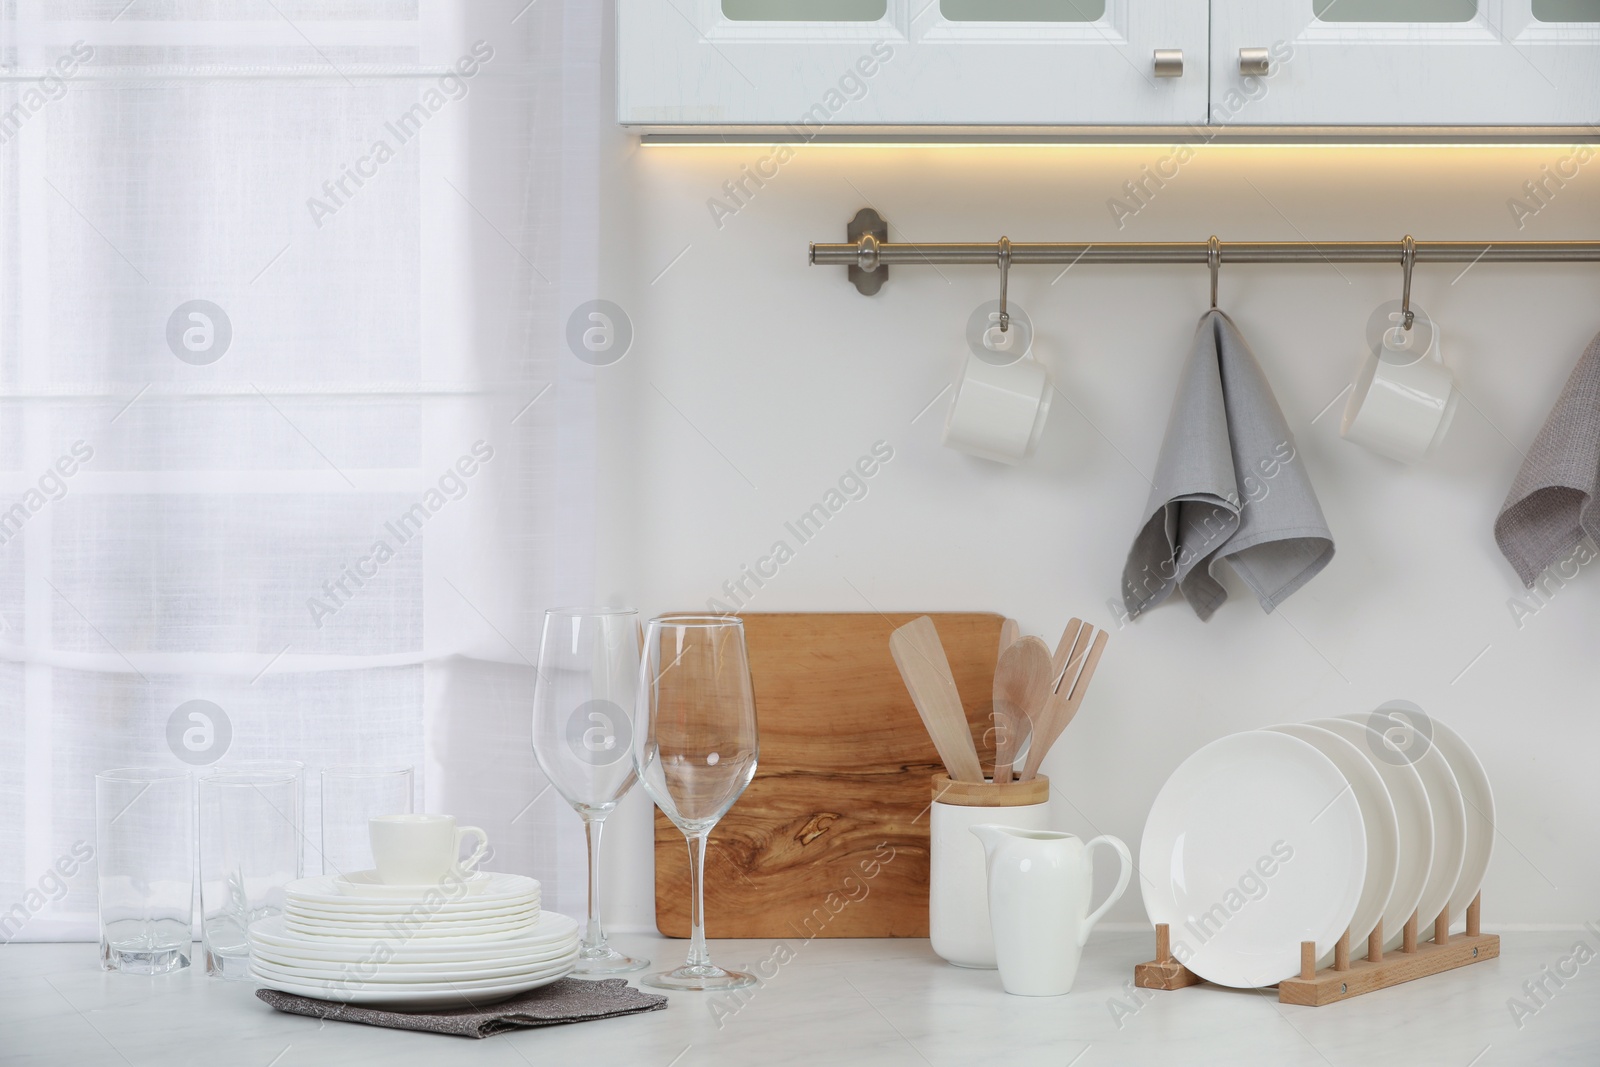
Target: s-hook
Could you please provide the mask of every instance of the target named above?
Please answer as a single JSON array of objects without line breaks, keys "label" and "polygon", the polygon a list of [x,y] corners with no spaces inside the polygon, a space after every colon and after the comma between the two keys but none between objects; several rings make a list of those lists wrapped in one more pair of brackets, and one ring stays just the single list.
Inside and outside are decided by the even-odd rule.
[{"label": "s-hook", "polygon": [[1403,239],[1401,245],[1401,258],[1403,269],[1403,284],[1402,303],[1403,327],[1407,332],[1412,329],[1415,315],[1410,306],[1410,299],[1413,269],[1416,255],[1416,243],[1413,237],[1408,234]]},{"label": "s-hook", "polygon": [[1218,236],[1212,235],[1207,242],[1207,261],[1210,272],[1210,307],[1215,310],[1218,306],[1218,282],[1221,260],[1221,244]]},{"label": "s-hook", "polygon": [[1012,259],[1012,246],[1008,237],[1002,236],[997,243],[996,259],[1001,275],[998,322],[1002,333],[1007,332],[1009,325],[1009,314],[1007,308],[1007,293],[1009,269]]}]

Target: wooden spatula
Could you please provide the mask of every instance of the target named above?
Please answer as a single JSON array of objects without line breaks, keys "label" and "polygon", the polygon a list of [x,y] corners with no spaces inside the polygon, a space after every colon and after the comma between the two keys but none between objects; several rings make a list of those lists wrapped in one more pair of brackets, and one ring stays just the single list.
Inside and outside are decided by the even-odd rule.
[{"label": "wooden spatula", "polygon": [[1055,741],[1077,713],[1101,656],[1108,637],[1105,631],[1095,632],[1092,626],[1080,625],[1062,675],[1056,684],[1056,688],[1047,701],[1040,721],[1036,723],[1021,778],[1026,780],[1034,778],[1043,759]]},{"label": "wooden spatula", "polygon": [[1019,639],[1020,635],[1019,625],[1016,620],[1006,617],[1002,624],[1000,635],[998,654],[1002,654]]},{"label": "wooden spatula", "polygon": [[993,686],[993,699],[997,736],[994,783],[1003,784],[1011,782],[1013,765],[1025,738],[1032,735],[1032,720],[1043,710],[1056,680],[1048,647],[1040,638],[1029,636],[1014,642],[1001,654],[996,670]]},{"label": "wooden spatula", "polygon": [[983,775],[958,691],[934,624],[928,616],[922,616],[893,631],[889,641],[892,657],[947,771],[953,780],[982,782]]}]

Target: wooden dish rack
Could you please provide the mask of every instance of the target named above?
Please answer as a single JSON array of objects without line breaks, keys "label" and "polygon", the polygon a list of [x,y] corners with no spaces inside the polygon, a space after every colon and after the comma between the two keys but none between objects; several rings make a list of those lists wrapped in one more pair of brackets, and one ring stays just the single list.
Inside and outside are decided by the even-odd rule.
[{"label": "wooden dish rack", "polygon": [[[1366,958],[1351,961],[1349,930],[1336,942],[1333,966],[1318,972],[1316,942],[1301,941],[1301,973],[1278,983],[1279,1003],[1319,1006],[1498,957],[1500,936],[1479,933],[1481,891],[1467,908],[1464,934],[1450,935],[1448,906],[1435,920],[1432,941],[1418,943],[1418,916],[1415,912],[1404,926],[1401,950],[1386,956],[1383,949],[1384,935],[1381,921],[1368,938]],[[1135,965],[1134,984],[1144,988],[1171,990],[1200,983],[1204,980],[1172,957],[1168,924],[1156,924],[1156,960]]]}]

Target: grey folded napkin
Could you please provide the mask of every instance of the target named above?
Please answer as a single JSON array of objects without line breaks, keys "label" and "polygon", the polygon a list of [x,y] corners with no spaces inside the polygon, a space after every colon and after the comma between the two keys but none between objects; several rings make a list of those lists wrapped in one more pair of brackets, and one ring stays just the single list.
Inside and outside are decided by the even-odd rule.
[{"label": "grey folded napkin", "polygon": [[630,987],[624,979],[589,980],[564,978],[554,983],[490,1005],[413,1012],[379,1009],[310,998],[266,988],[257,989],[258,998],[279,1011],[330,1020],[480,1038],[515,1029],[602,1019],[664,1009],[669,998]]},{"label": "grey folded napkin", "polygon": [[1532,587],[1541,572],[1573,550],[1585,536],[1600,536],[1600,515],[1594,504],[1600,493],[1600,334],[1587,347],[1530,449],[1495,522],[1494,535],[1501,550],[1526,586]]},{"label": "grey folded napkin", "polygon": [[1320,571],[1334,556],[1334,543],[1291,434],[1263,372],[1231,318],[1213,308],[1200,319],[1192,349],[1178,385],[1143,522],[1130,551],[1123,574],[1123,600],[1131,617],[1160,603],[1179,587],[1197,615],[1206,621],[1228,596],[1217,571],[1225,559],[1270,612]]}]

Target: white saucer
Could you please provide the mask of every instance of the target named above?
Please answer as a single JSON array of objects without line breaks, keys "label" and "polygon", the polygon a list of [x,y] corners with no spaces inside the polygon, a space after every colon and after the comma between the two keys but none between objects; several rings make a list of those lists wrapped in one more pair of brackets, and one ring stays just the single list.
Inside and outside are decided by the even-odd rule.
[{"label": "white saucer", "polygon": [[1151,922],[1169,924],[1175,956],[1191,971],[1217,984],[1243,988],[1267,986],[1299,972],[1301,941],[1313,941],[1320,957],[1349,927],[1365,882],[1367,845],[1360,807],[1346,780],[1334,764],[1309,743],[1281,733],[1252,731],[1220,738],[1195,752],[1169,777],[1152,806],[1140,846],[1141,888]]},{"label": "white saucer", "polygon": [[1383,913],[1384,943],[1397,931],[1401,931],[1416,910],[1431,871],[1434,848],[1433,816],[1420,775],[1409,763],[1377,759],[1373,754],[1384,748],[1381,736],[1361,723],[1331,718],[1314,720],[1309,724],[1326,729],[1351,742],[1369,761],[1382,778],[1394,804],[1399,832],[1399,854],[1395,886]]},{"label": "white saucer", "polygon": [[1267,728],[1308,742],[1331,760],[1350,784],[1360,808],[1367,841],[1367,874],[1349,930],[1351,951],[1357,953],[1382,916],[1394,889],[1399,863],[1399,829],[1393,801],[1379,773],[1363,753],[1347,740],[1323,728],[1303,723],[1277,725]]}]

